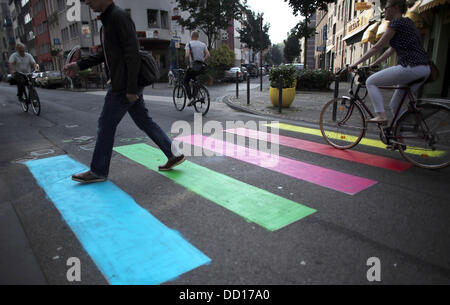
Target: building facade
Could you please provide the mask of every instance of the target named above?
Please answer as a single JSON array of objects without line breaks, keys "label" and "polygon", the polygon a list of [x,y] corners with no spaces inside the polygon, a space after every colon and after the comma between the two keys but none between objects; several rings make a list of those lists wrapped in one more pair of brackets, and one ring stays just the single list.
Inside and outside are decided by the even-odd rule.
[{"label": "building facade", "polygon": [[314,67],[317,69],[326,69],[325,62],[326,47],[327,43],[328,27],[328,12],[326,11],[318,10],[316,13],[316,26],[315,45],[316,47],[314,53],[314,63],[315,63]]},{"label": "building facade", "polygon": [[40,66],[40,70],[45,71],[53,69],[53,65],[51,55],[51,45],[50,36],[47,18],[46,4],[44,0],[30,0],[30,3],[32,15],[32,20],[33,30],[35,37],[35,46],[37,61]]},{"label": "building facade", "polygon": [[[305,68],[312,69],[315,67],[315,60],[316,40],[315,35],[314,35],[307,39],[307,43],[305,48],[305,38],[301,38],[300,41],[301,52],[300,57],[300,63],[301,63],[305,64]],[[314,28],[316,28],[316,21],[317,15],[315,12],[311,18],[309,25],[309,27]],[[306,51],[307,55],[306,64],[304,62],[304,54]]]},{"label": "building facade", "polygon": [[19,42],[23,43],[26,47],[28,52],[37,59],[36,57],[35,38],[32,19],[32,13],[30,0],[9,0],[9,6],[12,19],[13,29],[16,43]]},{"label": "building facade", "polygon": [[[369,26],[379,24],[376,36],[381,37],[388,23],[384,21],[383,11],[386,1],[375,0],[370,2],[351,0],[337,0],[333,3],[329,4],[327,18],[323,12],[318,12],[318,21],[316,29],[316,44],[326,39],[325,50],[325,59],[323,63],[323,46],[316,47],[316,68],[323,68],[335,71],[348,64],[352,64],[372,47],[372,43],[362,39],[365,32],[370,30]],[[423,95],[430,97],[449,97],[450,67],[450,48],[449,44],[450,20],[450,0],[408,0],[409,9],[405,16],[411,18],[419,29],[423,40],[423,45],[428,54],[430,59],[434,61],[440,71],[440,78],[432,84],[427,84],[424,88]],[[397,65],[397,58],[394,54],[382,64],[382,68]],[[384,52],[379,54],[366,61],[365,66],[374,60]],[[324,19],[328,19],[326,25]],[[385,22],[385,27],[381,26]]]},{"label": "building facade", "polygon": [[8,0],[0,0],[0,16],[1,20],[0,31],[0,79],[8,74],[9,67],[8,62],[10,54],[15,51],[15,42],[14,35],[10,13],[8,4]]}]

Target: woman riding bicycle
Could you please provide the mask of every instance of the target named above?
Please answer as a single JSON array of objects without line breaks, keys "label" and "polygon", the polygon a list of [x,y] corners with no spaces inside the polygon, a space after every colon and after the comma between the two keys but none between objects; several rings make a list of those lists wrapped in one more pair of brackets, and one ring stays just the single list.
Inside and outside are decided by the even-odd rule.
[{"label": "woman riding bicycle", "polygon": [[[406,85],[411,82],[419,79],[423,79],[423,81],[412,86],[410,91],[415,92],[426,80],[430,74],[429,59],[422,45],[419,31],[411,19],[402,17],[406,10],[406,0],[388,0],[385,9],[385,18],[390,24],[380,40],[365,54],[359,60],[349,67],[350,73],[358,65],[381,51],[388,43],[391,47],[379,58],[375,62],[371,64],[371,67],[375,66],[382,62],[392,55],[396,51],[398,58],[398,65],[383,70],[374,74],[367,79],[366,86],[368,93],[377,114],[375,118],[368,120],[370,122],[386,124],[387,118],[385,113],[383,97],[380,90],[377,86]],[[403,90],[396,89],[390,103],[391,111],[395,111],[402,99]]]}]

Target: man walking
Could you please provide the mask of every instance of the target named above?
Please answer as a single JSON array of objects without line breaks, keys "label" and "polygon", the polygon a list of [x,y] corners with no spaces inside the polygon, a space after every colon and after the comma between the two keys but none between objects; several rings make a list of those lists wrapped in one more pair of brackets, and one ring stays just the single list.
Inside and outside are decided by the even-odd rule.
[{"label": "man walking", "polygon": [[77,72],[105,62],[111,85],[108,90],[103,108],[98,124],[98,135],[93,157],[89,171],[71,176],[73,180],[84,183],[101,182],[106,180],[108,175],[116,128],[123,117],[128,112],[136,125],[148,135],[159,147],[168,158],[168,162],[158,168],[162,171],[168,171],[185,160],[184,155],[175,156],[171,151],[172,142],[164,132],[149,116],[143,100],[142,89],[138,87],[138,76],[140,65],[140,61],[138,41],[134,23],[126,12],[114,4],[113,0],[86,0],[85,3],[96,12],[101,13],[100,18],[103,25],[101,29],[102,52],[92,55],[87,58],[65,66],[65,72],[73,71]]},{"label": "man walking", "polygon": [[198,61],[205,62],[210,56],[207,46],[203,42],[199,41],[199,34],[196,30],[191,33],[191,41],[186,45],[185,50],[186,51],[185,58],[187,64],[188,62],[187,71],[184,79],[184,83],[189,101],[188,106],[192,106],[195,101],[192,95],[191,91],[190,84],[189,85],[191,79],[195,79],[200,73],[193,70],[194,61]]},{"label": "man walking", "polygon": [[17,89],[18,87],[17,95],[20,101],[23,101],[23,95],[25,91],[25,87],[24,80],[23,76],[15,74],[16,72],[25,73],[30,73],[37,69],[37,65],[32,55],[26,52],[25,51],[25,46],[21,43],[17,43],[16,47],[16,51],[10,56],[9,60],[9,64],[10,74],[14,77],[17,82]]}]

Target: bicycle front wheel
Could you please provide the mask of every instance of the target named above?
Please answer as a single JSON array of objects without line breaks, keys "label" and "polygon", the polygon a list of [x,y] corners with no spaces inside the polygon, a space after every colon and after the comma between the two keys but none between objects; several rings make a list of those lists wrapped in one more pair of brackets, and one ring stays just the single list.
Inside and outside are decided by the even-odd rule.
[{"label": "bicycle front wheel", "polygon": [[39,97],[36,91],[33,87],[30,87],[29,93],[30,95],[30,103],[32,107],[33,111],[36,116],[39,116],[41,111],[41,106]]},{"label": "bicycle front wheel", "polygon": [[21,106],[21,110],[22,108],[23,112],[28,112],[29,107],[28,103],[29,97],[28,99],[29,95],[29,91],[28,93],[26,88],[23,95],[24,96],[23,101],[18,100]]},{"label": "bicycle front wheel", "polygon": [[180,85],[176,85],[174,88],[173,93],[173,100],[175,107],[178,111],[182,111],[185,108],[187,96],[184,86]]},{"label": "bicycle front wheel", "polygon": [[194,104],[195,111],[202,114],[202,116],[205,116],[209,110],[210,106],[210,97],[208,89],[204,86],[203,85],[199,85],[196,100]]},{"label": "bicycle front wheel", "polygon": [[330,101],[324,106],[320,115],[320,129],[323,136],[327,143],[338,149],[350,149],[360,142],[365,133],[366,128],[365,118],[359,106],[354,102],[345,98],[337,98]]},{"label": "bicycle front wheel", "polygon": [[418,106],[418,112],[409,111],[404,113],[396,123],[395,133],[396,141],[398,141],[398,147],[401,154],[405,159],[417,166],[428,169],[438,169],[450,165],[450,109],[442,105],[434,104],[425,104]]}]

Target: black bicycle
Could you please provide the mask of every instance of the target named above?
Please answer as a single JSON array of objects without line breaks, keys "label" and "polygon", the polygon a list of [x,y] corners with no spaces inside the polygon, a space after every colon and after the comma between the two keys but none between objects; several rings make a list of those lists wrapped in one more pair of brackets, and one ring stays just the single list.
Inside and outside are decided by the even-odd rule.
[{"label": "black bicycle", "polygon": [[[445,167],[450,165],[450,107],[437,103],[426,103],[415,99],[409,88],[415,84],[420,83],[425,79],[419,79],[404,86],[380,86],[381,89],[401,89],[405,92],[389,127],[377,123],[380,133],[380,139],[388,149],[398,150],[405,159],[417,166],[429,169],[436,169]],[[367,67],[358,68],[352,79],[349,95],[331,100],[323,107],[320,117],[320,130],[327,143],[338,149],[348,149],[357,145],[365,135],[368,126],[366,121],[374,116],[365,103],[366,91],[361,98],[359,92],[365,88],[365,81],[373,71]],[[401,112],[402,106],[408,97],[409,101],[407,110]],[[359,83],[354,91],[356,76]],[[376,142],[375,140],[369,139],[368,141]]]},{"label": "black bicycle", "polygon": [[19,100],[21,107],[24,112],[28,112],[29,105],[31,105],[33,112],[36,116],[39,116],[41,111],[41,106],[39,97],[37,92],[34,87],[32,77],[33,73],[27,73],[15,72],[15,78],[17,82],[22,84],[25,88],[24,93],[24,97],[20,100]]},{"label": "black bicycle", "polygon": [[[204,117],[209,110],[210,104],[210,97],[208,89],[203,85],[199,83],[196,79],[190,81],[191,88],[194,99],[193,106],[196,112],[201,113]],[[175,107],[178,111],[182,111],[186,107],[187,96],[186,89],[183,81],[184,79],[185,71],[182,69],[178,69],[176,72],[175,86],[173,92],[173,100]]]}]

